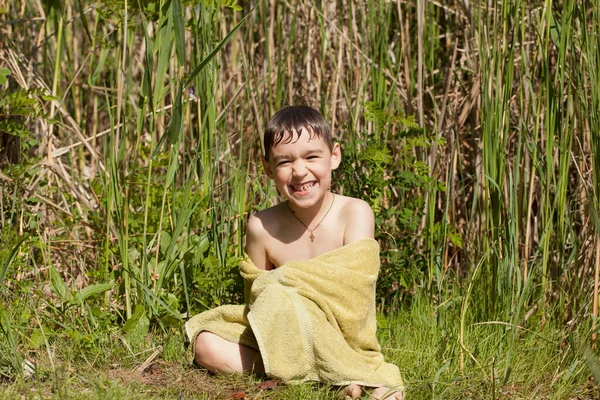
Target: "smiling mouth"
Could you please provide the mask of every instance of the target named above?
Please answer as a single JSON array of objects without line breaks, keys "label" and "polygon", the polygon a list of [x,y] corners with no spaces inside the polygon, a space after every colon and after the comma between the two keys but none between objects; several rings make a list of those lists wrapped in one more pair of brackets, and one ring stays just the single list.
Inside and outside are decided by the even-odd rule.
[{"label": "smiling mouth", "polygon": [[316,183],[314,182],[310,182],[308,183],[297,185],[290,185],[294,192],[306,192],[313,188],[314,187]]}]

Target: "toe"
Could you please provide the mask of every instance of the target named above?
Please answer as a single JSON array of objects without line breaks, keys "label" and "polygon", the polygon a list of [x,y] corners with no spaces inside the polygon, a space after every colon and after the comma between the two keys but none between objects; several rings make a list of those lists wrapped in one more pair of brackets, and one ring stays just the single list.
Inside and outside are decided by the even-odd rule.
[{"label": "toe", "polygon": [[354,399],[360,397],[362,393],[362,388],[358,385],[356,384],[352,384],[345,387],[343,392],[344,392],[346,398]]},{"label": "toe", "polygon": [[398,391],[391,389],[387,387],[380,387],[373,390],[371,394],[370,399],[377,400],[403,400],[404,398],[403,392]]}]

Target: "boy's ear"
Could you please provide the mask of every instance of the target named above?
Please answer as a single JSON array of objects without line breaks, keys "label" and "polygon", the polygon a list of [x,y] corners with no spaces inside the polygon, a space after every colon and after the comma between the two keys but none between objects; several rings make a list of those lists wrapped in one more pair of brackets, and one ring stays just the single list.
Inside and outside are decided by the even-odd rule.
[{"label": "boy's ear", "polygon": [[268,162],[264,156],[261,156],[261,160],[263,168],[267,176],[271,179],[273,179],[273,172],[271,169],[270,163]]},{"label": "boy's ear", "polygon": [[341,149],[339,143],[335,142],[333,145],[332,151],[331,164],[331,169],[334,170],[338,168],[341,162]]}]

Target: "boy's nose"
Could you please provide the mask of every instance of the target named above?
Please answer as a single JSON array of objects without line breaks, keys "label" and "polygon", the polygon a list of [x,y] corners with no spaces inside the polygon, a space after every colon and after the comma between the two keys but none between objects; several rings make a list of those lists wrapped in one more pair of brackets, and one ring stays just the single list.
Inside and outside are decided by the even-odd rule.
[{"label": "boy's nose", "polygon": [[303,176],[307,174],[307,171],[305,163],[303,161],[299,160],[299,161],[294,162],[293,167],[293,171],[294,175],[299,176]]}]

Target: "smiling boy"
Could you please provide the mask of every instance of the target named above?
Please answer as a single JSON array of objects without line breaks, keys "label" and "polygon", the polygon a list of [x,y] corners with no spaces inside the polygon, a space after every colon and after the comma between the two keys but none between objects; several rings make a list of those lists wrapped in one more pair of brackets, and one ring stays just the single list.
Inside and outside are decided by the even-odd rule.
[{"label": "smiling boy", "polygon": [[289,106],[278,111],[268,123],[264,135],[265,156],[262,160],[266,175],[273,180],[278,191],[287,201],[260,212],[251,217],[248,223],[246,251],[256,266],[268,271],[293,260],[307,260],[360,239],[374,237],[374,217],[370,206],[364,201],[334,194],[329,191],[333,172],[341,162],[340,144],[334,143],[328,126],[319,112],[307,106]]},{"label": "smiling boy", "polygon": [[[361,240],[374,240],[374,216],[370,207],[365,201],[331,193],[332,172],[341,164],[341,152],[339,144],[334,142],[329,127],[319,112],[309,106],[288,106],[279,110],[267,124],[263,141],[265,153],[262,163],[267,176],[273,180],[278,191],[285,199],[282,203],[252,215],[248,222],[246,241],[246,252],[255,267],[263,271],[271,271],[294,262],[314,259]],[[266,370],[259,350],[227,340],[205,329],[196,335],[194,361],[212,371],[227,372],[253,371],[262,375]],[[381,385],[371,393],[372,398],[402,399],[402,392],[389,390],[387,385]],[[346,395],[353,398],[359,397],[362,392],[361,386],[349,379],[345,391]],[[367,349],[367,353],[374,353],[378,362],[384,363],[377,344],[375,349]],[[346,290],[344,282],[331,282],[339,291]],[[374,293],[371,302],[374,309]]]}]

